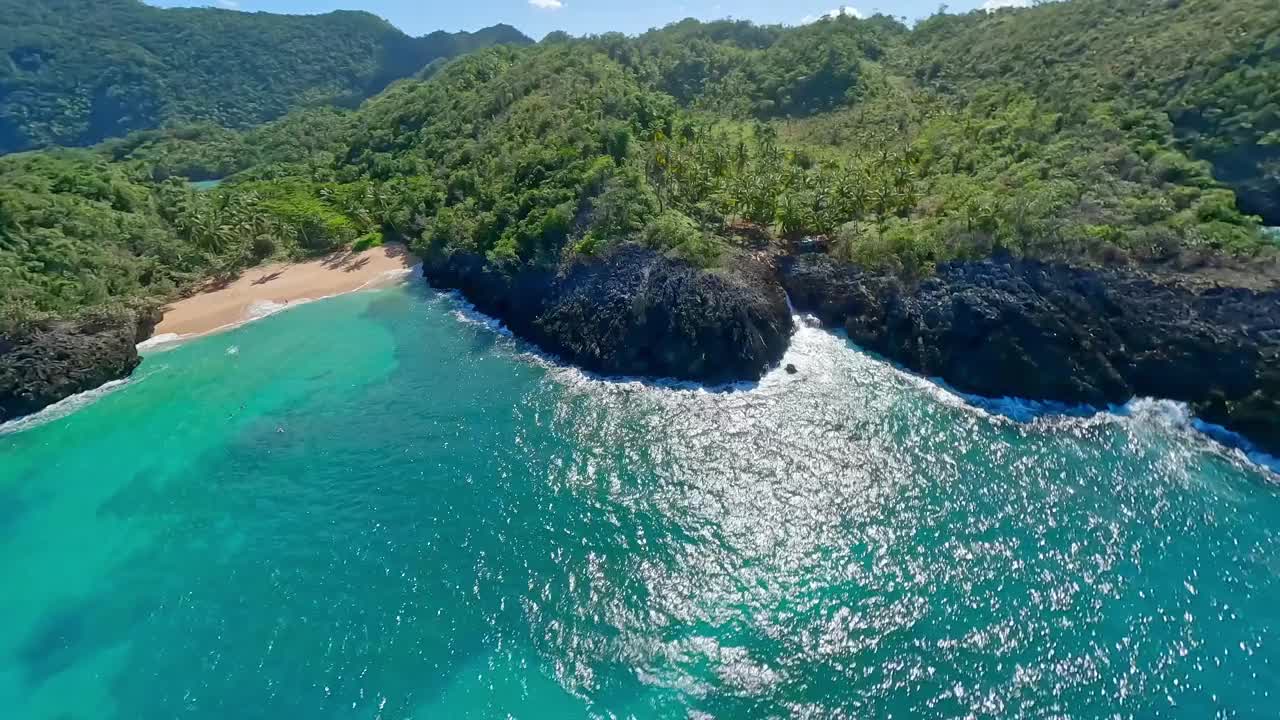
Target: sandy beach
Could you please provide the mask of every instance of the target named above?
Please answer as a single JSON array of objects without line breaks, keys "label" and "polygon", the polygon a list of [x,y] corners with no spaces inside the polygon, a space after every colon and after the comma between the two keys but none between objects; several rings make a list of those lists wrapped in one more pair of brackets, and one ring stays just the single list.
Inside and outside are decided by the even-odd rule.
[{"label": "sandy beach", "polygon": [[341,252],[308,262],[271,264],[252,268],[230,283],[217,285],[167,306],[163,321],[155,329],[155,337],[196,335],[234,326],[279,309],[289,303],[318,299],[397,281],[418,262],[403,246],[389,245],[359,253]]}]

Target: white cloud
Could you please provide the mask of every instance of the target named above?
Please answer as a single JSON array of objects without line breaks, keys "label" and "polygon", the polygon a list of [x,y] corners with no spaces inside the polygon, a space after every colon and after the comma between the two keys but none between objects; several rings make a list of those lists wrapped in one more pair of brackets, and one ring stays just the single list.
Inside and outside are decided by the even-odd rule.
[{"label": "white cloud", "polygon": [[566,6],[563,0],[528,0],[530,5],[536,8],[544,10],[559,10]]},{"label": "white cloud", "polygon": [[231,10],[237,10],[241,7],[237,0],[215,0],[215,5],[220,8]]},{"label": "white cloud", "polygon": [[1032,6],[1031,0],[987,0],[982,6],[982,9],[989,12],[1004,8],[1024,8]]},{"label": "white cloud", "polygon": [[[807,16],[801,20],[802,24],[809,24],[817,21],[821,19],[832,19],[844,16],[862,19],[866,16],[860,11],[852,6],[842,5],[842,6],[816,16]],[[990,0],[994,2],[1000,0]]]}]

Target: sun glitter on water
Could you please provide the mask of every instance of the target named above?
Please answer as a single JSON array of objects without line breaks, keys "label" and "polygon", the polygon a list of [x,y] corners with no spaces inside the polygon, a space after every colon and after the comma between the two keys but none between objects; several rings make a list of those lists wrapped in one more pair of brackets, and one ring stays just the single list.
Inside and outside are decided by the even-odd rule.
[{"label": "sun glitter on water", "polygon": [[545,359],[448,297],[412,286],[335,298],[149,356],[135,378],[76,411],[0,437],[0,570],[24,589],[0,598],[0,704],[24,718],[224,718],[251,709],[271,717],[551,718],[1154,717],[1261,717],[1274,708],[1280,592],[1280,506],[1274,476],[1200,432],[1176,404],[1143,401],[1089,417],[966,399],[860,352],[838,336],[804,324],[784,361],[800,370],[726,388],[596,378]]}]

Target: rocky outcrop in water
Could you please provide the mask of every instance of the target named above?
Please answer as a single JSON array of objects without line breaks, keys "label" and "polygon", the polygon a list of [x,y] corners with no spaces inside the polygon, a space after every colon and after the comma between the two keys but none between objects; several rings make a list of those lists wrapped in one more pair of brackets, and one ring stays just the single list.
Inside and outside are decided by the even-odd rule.
[{"label": "rocky outcrop in water", "polygon": [[990,396],[1014,396],[1098,405],[1124,402],[1137,395],[1187,401],[1203,419],[1237,430],[1271,453],[1280,452],[1280,292],[1225,288],[1197,289],[1123,271],[1097,271],[1031,261],[993,260],[940,265],[935,276],[913,287],[816,254],[783,258],[778,273],[797,307],[814,313],[827,324],[846,328],[852,341],[925,375],[939,377],[961,391]]},{"label": "rocky outcrop in water", "polygon": [[603,374],[677,378],[712,383],[758,378],[781,359],[793,328],[785,294],[770,268],[749,259],[734,264],[733,270],[706,271],[641,247],[627,246],[596,260],[577,262],[559,271],[527,270],[512,274],[492,269],[478,256],[458,253],[424,260],[424,272],[435,287],[459,290],[482,311],[503,320],[512,331],[568,361]]},{"label": "rocky outcrop in water", "polygon": [[128,376],[141,362],[135,345],[151,335],[161,316],[153,309],[92,315],[73,321],[48,321],[0,335],[0,422],[30,414],[67,397]]}]

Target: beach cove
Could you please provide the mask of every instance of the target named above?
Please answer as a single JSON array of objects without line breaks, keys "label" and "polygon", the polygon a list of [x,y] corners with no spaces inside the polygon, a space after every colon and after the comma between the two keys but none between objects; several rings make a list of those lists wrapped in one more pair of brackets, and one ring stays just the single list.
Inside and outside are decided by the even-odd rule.
[{"label": "beach cove", "polygon": [[165,339],[204,334],[230,328],[279,310],[290,304],[326,298],[362,289],[381,287],[406,277],[419,262],[402,245],[388,245],[361,252],[341,251],[310,261],[265,264],[245,271],[229,282],[213,282],[187,297],[169,304],[163,310],[163,318],[155,328],[155,337]]},{"label": "beach cove", "polygon": [[596,378],[545,358],[451,296],[410,283],[330,298],[148,355],[133,376],[73,411],[47,413],[0,436],[1,572],[23,590],[0,597],[0,703],[17,717],[224,718],[247,709],[277,717],[538,718],[837,717],[855,707],[868,716],[1050,715],[1259,716],[1274,707],[1280,539],[1280,496],[1275,475],[1202,433],[1179,404],[1147,399],[1087,417],[1046,413],[1024,403],[978,404],[883,362],[804,318],[783,361],[799,370],[725,388]]}]

